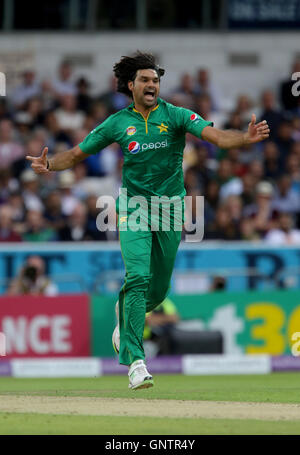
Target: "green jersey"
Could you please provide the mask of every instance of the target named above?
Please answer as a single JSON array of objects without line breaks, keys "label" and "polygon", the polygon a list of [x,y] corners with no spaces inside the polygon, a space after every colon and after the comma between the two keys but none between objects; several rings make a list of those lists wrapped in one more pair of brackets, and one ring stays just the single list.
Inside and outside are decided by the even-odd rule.
[{"label": "green jersey", "polygon": [[182,163],[185,144],[185,133],[190,133],[200,138],[203,130],[206,126],[213,126],[212,122],[205,121],[197,114],[185,108],[177,107],[158,98],[158,103],[146,117],[134,108],[134,103],[112,115],[92,131],[79,145],[80,149],[87,154],[95,154],[113,142],[119,143],[124,156],[122,175],[122,186],[127,189],[127,197],[143,196],[150,202],[151,196],[166,196],[170,198],[174,196],[184,197],[185,193]]}]

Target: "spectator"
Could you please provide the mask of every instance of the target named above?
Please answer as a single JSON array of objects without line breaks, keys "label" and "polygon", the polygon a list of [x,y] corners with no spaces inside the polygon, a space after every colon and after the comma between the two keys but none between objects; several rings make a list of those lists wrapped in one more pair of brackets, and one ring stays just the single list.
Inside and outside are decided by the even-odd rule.
[{"label": "spectator", "polygon": [[66,226],[58,230],[58,239],[62,241],[82,241],[95,240],[95,232],[91,231],[88,227],[88,223],[87,212],[86,206],[79,201],[72,211],[67,220]]},{"label": "spectator", "polygon": [[[70,135],[60,129],[60,128],[57,117],[55,113],[55,111],[49,111],[45,116],[45,126],[47,130],[49,135],[47,147],[48,145],[51,152],[55,147],[57,144],[62,143],[66,144],[66,147],[72,146],[71,138]],[[73,131],[70,132],[73,134]]]},{"label": "spectator", "polygon": [[211,97],[208,93],[204,93],[195,97],[195,103],[194,110],[199,113],[201,117],[208,121],[212,121],[215,128],[221,128],[225,122],[226,118],[225,114],[221,111],[213,110],[213,106]]},{"label": "spectator", "polygon": [[282,174],[283,170],[280,165],[279,158],[279,150],[275,142],[269,141],[264,144],[263,150],[263,159],[264,179],[274,181],[274,183],[278,177]]},{"label": "spectator", "polygon": [[211,80],[210,71],[206,68],[199,68],[196,75],[196,87],[195,89],[197,94],[203,95],[207,95],[211,98],[212,110],[219,111],[221,107],[220,104],[222,99],[219,91],[216,86]]},{"label": "spectator", "polygon": [[87,114],[89,112],[92,102],[92,98],[89,93],[90,87],[90,83],[86,78],[82,77],[77,80],[76,84],[77,90],[76,104],[78,109],[83,112]]},{"label": "spectator", "polygon": [[[179,105],[192,109],[193,108],[194,100],[196,93],[195,81],[191,74],[186,72],[181,75],[179,85],[173,90],[169,96],[170,103],[177,105],[176,100],[180,100]],[[175,104],[174,102],[175,99]]]},{"label": "spectator", "polygon": [[51,87],[56,96],[58,97],[66,95],[70,95],[74,96],[77,94],[77,90],[76,85],[73,79],[73,69],[70,61],[65,60],[60,63],[58,70],[58,76],[51,82]]},{"label": "spectator", "polygon": [[30,256],[26,261],[24,265],[21,269],[17,277],[12,280],[8,286],[7,295],[37,295],[54,296],[58,294],[58,290],[56,285],[46,276],[45,271],[45,264],[43,259],[39,256]]},{"label": "spectator", "polygon": [[297,141],[295,142],[291,145],[290,154],[295,154],[298,158],[300,161],[300,141]]},{"label": "spectator", "polygon": [[208,182],[214,177],[214,172],[209,168],[208,163],[208,151],[206,147],[202,144],[196,143],[194,147],[195,162],[193,166],[188,171],[195,173],[197,181],[197,186],[203,194]]},{"label": "spectator", "polygon": [[220,190],[220,194],[221,194],[222,188],[225,184],[231,181],[234,177],[233,173],[233,169],[231,161],[228,159],[224,158],[219,162],[219,166],[216,173],[215,178],[215,179],[219,184],[221,188]]},{"label": "spectator", "polygon": [[248,95],[244,93],[245,94],[240,94],[237,98],[236,103],[235,112],[240,115],[243,123],[243,127],[244,129],[249,122],[250,122],[252,113],[253,111],[253,104]]},{"label": "spectator", "polygon": [[96,195],[91,194],[87,198],[85,202],[87,209],[87,231],[90,232],[92,239],[96,240],[101,241],[107,240],[107,232],[103,232],[98,229],[97,224],[97,218],[100,212],[100,210],[97,206],[97,199],[98,199]]},{"label": "spectator", "polygon": [[8,201],[10,193],[18,189],[18,182],[14,179],[12,178],[10,168],[4,169],[0,169],[0,203],[5,203]]},{"label": "spectator", "polygon": [[205,233],[204,239],[207,240],[228,240],[226,241],[240,240],[240,234],[239,229],[231,218],[227,208],[223,204],[217,208],[215,220],[207,226]]},{"label": "spectator", "polygon": [[211,222],[214,220],[216,211],[219,203],[220,197],[220,186],[217,181],[213,180],[210,180],[204,193],[205,209],[204,208],[205,225]]},{"label": "spectator", "polygon": [[56,235],[53,229],[47,226],[45,218],[42,215],[40,211],[34,210],[28,210],[26,217],[26,230],[22,236],[23,240],[30,242],[44,242],[51,241],[56,239]]},{"label": "spectator", "polygon": [[263,180],[264,172],[263,163],[261,160],[255,159],[257,160],[254,160],[249,164],[248,169],[249,174],[253,176],[255,186],[260,182]]},{"label": "spectator", "polygon": [[279,216],[278,224],[278,228],[275,228],[269,231],[265,236],[264,241],[267,244],[279,246],[282,245],[300,245],[300,229],[294,229],[293,224],[293,219],[291,214],[282,212]]},{"label": "spectator", "polygon": [[24,110],[28,117],[28,123],[31,130],[38,127],[43,125],[45,116],[44,114],[43,107],[42,99],[41,98],[36,96],[28,100],[26,104],[25,103],[25,108]]},{"label": "spectator", "polygon": [[98,96],[97,100],[104,103],[108,110],[108,115],[111,115],[128,106],[130,101],[128,97],[121,93],[117,92],[117,80],[114,75],[109,78],[109,90],[103,93]]},{"label": "spectator", "polygon": [[20,180],[22,188],[22,195],[26,209],[27,210],[31,210],[38,211],[42,212],[44,207],[39,192],[39,178],[32,169],[27,169],[22,172],[20,176]]},{"label": "spectator", "polygon": [[27,142],[25,147],[24,154],[24,155],[13,163],[11,167],[13,176],[18,179],[20,179],[20,177],[23,171],[27,169],[30,170],[30,165],[29,161],[24,158],[28,155],[37,157],[41,155],[40,154],[44,144],[41,140],[37,139],[38,138],[31,137]]},{"label": "spectator", "polygon": [[293,131],[292,136],[293,140],[298,142],[300,145],[300,111],[297,116],[296,114],[292,119]]},{"label": "spectator", "polygon": [[146,314],[144,334],[145,346],[148,355],[151,357],[170,354],[170,335],[171,331],[179,321],[179,315],[175,306],[169,298],[166,298],[160,305],[151,312]]},{"label": "spectator", "polygon": [[11,100],[13,104],[16,109],[22,109],[27,101],[31,98],[36,96],[40,94],[41,90],[39,83],[36,80],[36,76],[35,71],[31,70],[27,70],[22,73],[22,80],[21,84],[16,87],[11,96]]},{"label": "spectator", "polygon": [[202,189],[203,188],[199,186],[199,182],[197,174],[195,170],[191,167],[187,169],[185,173],[185,186],[187,194],[189,194],[193,191],[195,191],[199,194],[201,193]]},{"label": "spectator", "polygon": [[[232,195],[240,195],[243,189],[243,185],[242,180],[240,177],[232,175],[232,178],[231,178],[221,186],[220,191],[220,198],[223,200],[227,198]],[[237,163],[234,163],[233,160],[229,160],[231,164],[232,174],[234,173],[234,168],[237,167]]]},{"label": "spectator", "polygon": [[58,174],[58,187],[60,191],[61,202],[62,206],[62,211],[63,215],[68,216],[73,212],[78,203],[78,198],[74,194],[73,190],[73,186],[75,182],[75,176],[73,171],[69,170],[66,170]]},{"label": "spectator", "polygon": [[9,195],[7,202],[11,210],[12,218],[13,225],[15,230],[19,233],[25,232],[24,231],[25,227],[24,222],[25,224],[25,217],[26,211],[22,194],[20,191],[12,191]]},{"label": "spectator", "polygon": [[258,121],[266,120],[270,128],[269,140],[271,141],[276,138],[277,131],[280,124],[283,119],[282,113],[276,108],[275,103],[275,96],[272,90],[267,89],[262,93],[261,98],[261,105],[262,111],[260,115],[260,120]]},{"label": "spectator", "polygon": [[190,73],[186,72],[181,75],[179,85],[177,86],[173,92],[174,93],[178,94],[182,94],[189,97],[193,97],[196,93],[196,88],[195,81],[193,77]]},{"label": "spectator", "polygon": [[121,158],[122,152],[118,144],[114,143],[103,149],[100,154],[92,155],[88,156],[86,161],[88,174],[90,176],[97,176],[101,177],[115,174],[117,168],[118,162]]},{"label": "spectator", "polygon": [[181,93],[173,93],[171,94],[170,94],[167,100],[172,104],[179,107],[183,107],[187,109],[195,110],[197,109],[195,106],[195,98],[192,99]]},{"label": "spectator", "polygon": [[292,182],[292,187],[298,194],[300,198],[300,156],[299,158],[297,154],[292,153],[287,157],[286,164],[286,173],[291,176]]},{"label": "spectator", "polygon": [[261,237],[255,228],[255,223],[253,219],[249,218],[243,218],[241,219],[240,228],[241,236],[241,240],[246,241],[259,241]]},{"label": "spectator", "polygon": [[213,277],[212,278],[211,289],[209,289],[213,292],[219,291],[223,291],[225,290],[227,285],[225,277],[219,276],[215,276]]},{"label": "spectator", "polygon": [[0,121],[0,167],[5,168],[9,167],[12,163],[23,156],[23,148],[21,144],[15,139],[13,125],[12,121],[8,119],[4,119]]},{"label": "spectator", "polygon": [[13,212],[9,205],[4,205],[0,206],[0,242],[19,242],[22,240],[20,235],[14,231],[13,224]]},{"label": "spectator", "polygon": [[7,119],[11,119],[12,116],[10,111],[8,107],[8,104],[5,98],[4,97],[0,97],[0,120]]},{"label": "spectator", "polygon": [[255,230],[262,236],[263,236],[271,229],[275,226],[275,221],[279,213],[275,211],[272,206],[272,201],[274,194],[274,189],[270,182],[262,181],[257,184],[256,189],[256,193],[255,202],[245,207],[243,212],[243,216],[252,218]]},{"label": "spectator", "polygon": [[62,209],[62,205],[59,191],[56,190],[49,193],[45,200],[45,209],[44,216],[46,220],[49,227],[56,231],[65,227],[66,223],[66,216],[63,215]]},{"label": "spectator", "polygon": [[295,214],[296,212],[300,211],[300,199],[299,195],[296,191],[292,189],[292,178],[287,174],[283,174],[279,179],[275,188],[275,193],[273,203],[273,207],[276,211],[281,212],[286,212],[291,214]]},{"label": "spectator", "polygon": [[80,111],[77,110],[76,99],[74,95],[68,94],[61,96],[61,105],[55,112],[56,117],[59,129],[65,133],[65,134],[70,135],[74,131],[78,129],[83,127],[84,119],[84,114]]},{"label": "spectator", "polygon": [[243,188],[242,186],[242,191],[240,195],[243,202],[243,207],[250,205],[254,203],[255,195],[255,187],[257,183],[257,181],[253,174],[249,173],[246,173],[242,178]]},{"label": "spectator", "polygon": [[90,117],[92,121],[92,125],[91,123],[92,128],[94,128],[103,122],[108,116],[108,109],[104,102],[97,101],[92,104],[90,111]]},{"label": "spectator", "polygon": [[243,130],[243,123],[244,123],[240,113],[235,111],[233,111],[230,115],[229,119],[224,123],[224,128],[227,129]]},{"label": "spectator", "polygon": [[231,219],[236,225],[238,227],[240,223],[242,216],[242,208],[243,210],[242,200],[239,196],[232,194],[227,197],[223,202],[224,206],[228,211],[229,215]]},{"label": "spectator", "polygon": [[279,151],[279,161],[281,166],[284,167],[285,162],[286,158],[287,157],[294,142],[292,135],[293,131],[292,122],[288,120],[285,120],[280,123],[278,128],[277,137],[275,141],[278,147]]}]

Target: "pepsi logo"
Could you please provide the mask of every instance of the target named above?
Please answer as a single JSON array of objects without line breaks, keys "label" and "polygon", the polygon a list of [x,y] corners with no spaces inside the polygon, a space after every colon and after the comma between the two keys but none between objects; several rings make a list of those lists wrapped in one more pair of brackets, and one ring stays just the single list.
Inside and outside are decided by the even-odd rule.
[{"label": "pepsi logo", "polygon": [[128,146],[128,149],[130,153],[135,154],[139,152],[140,148],[140,144],[138,142],[134,141],[132,142],[130,142]]},{"label": "pepsi logo", "polygon": [[200,118],[199,117],[197,114],[193,113],[190,117],[191,120],[194,121]]}]

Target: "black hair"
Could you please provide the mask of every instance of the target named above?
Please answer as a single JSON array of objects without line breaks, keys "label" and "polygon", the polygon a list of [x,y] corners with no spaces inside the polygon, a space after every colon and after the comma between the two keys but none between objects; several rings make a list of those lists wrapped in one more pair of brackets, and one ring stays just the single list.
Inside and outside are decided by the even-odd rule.
[{"label": "black hair", "polygon": [[156,71],[159,78],[165,74],[165,70],[159,67],[155,62],[155,58],[152,54],[148,53],[144,53],[137,51],[132,57],[126,56],[122,56],[121,60],[113,66],[113,70],[118,82],[117,87],[118,92],[123,93],[132,98],[132,93],[128,87],[128,81],[134,81],[136,74],[139,69],[152,69]]}]

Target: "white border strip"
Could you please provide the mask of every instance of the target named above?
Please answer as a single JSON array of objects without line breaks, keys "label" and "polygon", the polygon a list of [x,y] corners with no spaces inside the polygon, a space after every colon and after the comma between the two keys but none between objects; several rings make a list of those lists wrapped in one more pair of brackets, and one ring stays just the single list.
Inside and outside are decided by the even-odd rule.
[{"label": "white border strip", "polygon": [[44,378],[59,377],[97,377],[102,375],[101,361],[97,358],[90,357],[86,358],[72,358],[65,358],[29,359],[11,359],[12,376],[22,378],[39,378],[46,377]]},{"label": "white border strip", "polygon": [[232,375],[237,374],[267,374],[272,371],[271,360],[271,356],[267,355],[184,355],[182,361],[183,374],[190,375],[224,375],[228,374]]}]

